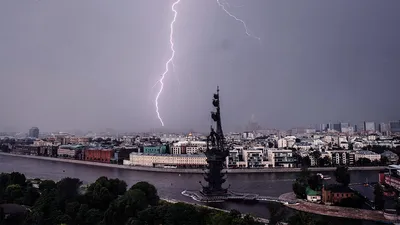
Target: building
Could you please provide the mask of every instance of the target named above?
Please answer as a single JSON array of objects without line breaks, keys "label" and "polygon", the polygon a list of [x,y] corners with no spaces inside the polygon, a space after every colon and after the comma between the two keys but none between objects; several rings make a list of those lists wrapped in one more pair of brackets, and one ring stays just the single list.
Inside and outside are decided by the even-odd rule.
[{"label": "building", "polygon": [[322,198],[321,193],[321,191],[316,191],[314,190],[309,187],[307,187],[306,190],[306,197],[307,201],[314,202],[320,202]]},{"label": "building", "polygon": [[373,122],[364,122],[364,131],[368,133],[372,133],[376,131],[375,128],[375,123]]},{"label": "building", "polygon": [[37,127],[31,127],[33,128],[29,129],[28,137],[33,138],[38,138],[39,136],[39,128]]},{"label": "building", "polygon": [[246,149],[248,150],[243,150],[243,158],[245,165],[246,168],[258,168],[265,167],[265,165],[263,162],[263,150],[251,149]]},{"label": "building", "polygon": [[379,183],[384,185],[392,187],[398,191],[400,191],[400,165],[390,165],[383,171],[379,172]]},{"label": "building", "polygon": [[38,155],[39,151],[39,147],[38,146],[26,145],[15,145],[12,149],[12,153],[16,154],[25,155]]},{"label": "building", "polygon": [[176,155],[183,154],[194,154],[201,153],[205,151],[207,145],[205,141],[180,141],[178,142],[173,144],[171,148],[172,152],[172,154]]},{"label": "building", "polygon": [[114,160],[119,164],[123,164],[123,160],[129,160],[129,156],[132,152],[139,153],[140,153],[140,148],[139,148],[136,146],[125,146],[123,147],[118,147],[114,148]]},{"label": "building", "polygon": [[166,154],[167,150],[167,146],[163,145],[159,145],[161,146],[144,146],[143,149],[143,153],[148,154]]},{"label": "building", "polygon": [[103,162],[110,163],[111,161],[114,157],[114,150],[112,149],[93,148],[92,148],[89,148],[84,150],[84,160],[86,161]]},{"label": "building", "polygon": [[194,155],[180,155],[158,154],[154,154],[130,153],[130,160],[124,160],[123,163],[124,165],[135,166],[157,167],[166,168],[204,168],[207,164],[206,157],[204,154]]},{"label": "building", "polygon": [[86,145],[89,144],[90,141],[88,137],[65,137],[64,143],[69,144],[78,145],[78,144],[82,145]]},{"label": "building", "polygon": [[[226,167],[229,168],[236,168],[241,167],[239,159],[239,150],[235,149],[229,151],[229,155],[230,156],[226,157]],[[245,165],[242,166],[245,167]]]},{"label": "building", "polygon": [[393,151],[385,150],[381,155],[381,157],[386,157],[388,159],[389,163],[393,164],[397,164],[397,163],[399,159],[398,155],[392,152]]},{"label": "building", "polygon": [[371,151],[359,151],[354,154],[354,159],[356,163],[359,159],[364,158],[369,159],[371,162],[376,161],[380,161],[381,157],[381,155],[373,152]]},{"label": "building", "polygon": [[379,132],[382,134],[388,135],[389,130],[390,132],[390,128],[389,124],[385,123],[380,123],[379,126]]},{"label": "building", "polygon": [[57,151],[57,156],[60,157],[71,158],[78,159],[82,159],[82,151],[84,148],[84,146],[82,145],[60,145]]},{"label": "building", "polygon": [[326,204],[331,204],[338,203],[342,200],[346,198],[350,198],[354,196],[356,194],[347,186],[332,184],[325,187],[326,186],[323,186],[322,193],[322,202]]},{"label": "building", "polygon": [[398,121],[393,121],[389,123],[390,131],[392,134],[395,133],[400,133],[400,120]]},{"label": "building", "polygon": [[349,151],[339,150],[332,150],[334,151],[329,151],[332,157],[332,164],[333,166],[342,165],[354,165],[355,161],[355,155],[350,153]]},{"label": "building", "polygon": [[272,167],[295,167],[296,163],[296,159],[293,154],[293,151],[291,150],[279,149],[268,149],[268,160],[270,163]]}]

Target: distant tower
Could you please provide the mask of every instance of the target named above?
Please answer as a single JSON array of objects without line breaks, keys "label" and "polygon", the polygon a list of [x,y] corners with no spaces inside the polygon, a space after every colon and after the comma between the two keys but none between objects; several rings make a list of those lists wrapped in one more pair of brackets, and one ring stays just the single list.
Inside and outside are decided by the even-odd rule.
[{"label": "distant tower", "polygon": [[217,111],[211,113],[211,117],[216,124],[216,132],[211,126],[211,131],[207,139],[207,149],[205,153],[207,160],[208,165],[206,171],[204,175],[204,179],[207,183],[207,185],[202,187],[201,193],[206,196],[223,196],[228,194],[227,188],[223,188],[222,185],[226,180],[225,173],[221,172],[224,168],[224,163],[226,158],[229,154],[229,151],[225,144],[225,140],[222,129],[220,109],[219,88],[217,88],[217,93],[213,97],[213,105]]},{"label": "distant tower", "polygon": [[34,138],[38,138],[39,136],[39,128],[35,127],[33,127],[29,130],[28,137]]}]

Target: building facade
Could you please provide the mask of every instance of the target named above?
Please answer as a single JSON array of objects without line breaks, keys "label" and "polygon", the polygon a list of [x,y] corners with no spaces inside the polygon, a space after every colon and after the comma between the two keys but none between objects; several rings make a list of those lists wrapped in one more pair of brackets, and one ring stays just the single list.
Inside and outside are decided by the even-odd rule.
[{"label": "building facade", "polygon": [[131,153],[129,160],[124,160],[123,165],[138,166],[155,167],[174,168],[204,168],[207,164],[206,157],[204,154],[194,155],[171,155],[167,154],[167,155],[143,154]]},{"label": "building facade", "polygon": [[354,165],[355,161],[355,155],[350,153],[349,151],[337,150],[335,151],[330,151],[331,156],[332,160],[332,164],[333,166],[344,165]]},{"label": "building facade", "polygon": [[167,150],[167,146],[163,145],[159,145],[161,146],[144,146],[143,149],[143,153],[148,154],[166,154]]},{"label": "building facade", "polygon": [[206,145],[207,145],[205,141],[179,141],[181,142],[174,143],[171,148],[172,152],[172,154],[176,155],[183,154],[196,154],[204,152],[206,149]]},{"label": "building facade", "polygon": [[57,156],[60,157],[69,158],[80,159],[84,158],[82,156],[82,151],[84,148],[84,146],[80,145],[60,145],[57,151]]},{"label": "building facade", "polygon": [[287,168],[295,167],[296,163],[296,159],[293,154],[293,151],[291,150],[277,149],[268,149],[268,161],[270,161],[271,165],[271,167],[289,167]]},{"label": "building facade", "polygon": [[104,149],[94,148],[84,149],[84,157],[85,161],[101,162],[110,163],[111,161],[114,157],[114,150],[112,149]]}]

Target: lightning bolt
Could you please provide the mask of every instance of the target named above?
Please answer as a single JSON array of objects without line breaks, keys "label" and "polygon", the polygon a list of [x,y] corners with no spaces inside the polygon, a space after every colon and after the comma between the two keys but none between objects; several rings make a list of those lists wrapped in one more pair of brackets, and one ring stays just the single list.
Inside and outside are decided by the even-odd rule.
[{"label": "lightning bolt", "polygon": [[160,115],[158,104],[158,100],[163,90],[164,86],[163,80],[168,73],[169,71],[169,66],[171,63],[174,68],[173,58],[174,60],[175,53],[173,37],[174,31],[174,24],[176,20],[178,12],[176,11],[175,6],[180,3],[181,0],[177,0],[172,4],[171,9],[174,13],[174,16],[172,21],[170,24],[170,35],[169,39],[170,45],[171,55],[167,62],[165,64],[165,69],[160,79],[157,83],[160,83],[160,88],[155,99],[155,104],[157,116],[163,127],[164,123]]},{"label": "lightning bolt", "polygon": [[259,37],[252,35],[247,26],[245,22],[241,19],[240,19],[228,11],[225,6],[226,4],[229,8],[229,3],[225,1],[224,0],[222,4],[220,0],[216,0],[218,4],[224,12],[234,19],[242,24],[245,30],[246,35],[253,38],[257,39],[259,42],[261,39]]}]

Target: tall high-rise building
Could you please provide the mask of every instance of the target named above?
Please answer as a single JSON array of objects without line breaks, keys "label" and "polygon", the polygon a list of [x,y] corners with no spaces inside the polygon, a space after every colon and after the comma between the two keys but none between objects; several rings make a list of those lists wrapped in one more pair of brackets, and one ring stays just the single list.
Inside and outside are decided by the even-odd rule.
[{"label": "tall high-rise building", "polygon": [[400,133],[400,119],[399,121],[395,121],[389,122],[390,129],[391,133]]},{"label": "tall high-rise building", "polygon": [[379,126],[379,132],[385,134],[387,134],[388,133],[390,129],[389,128],[389,124],[387,123],[380,123]]},{"label": "tall high-rise building", "polygon": [[373,122],[366,122],[365,120],[364,125],[364,131],[367,132],[375,132],[375,123]]},{"label": "tall high-rise building", "polygon": [[29,130],[28,137],[37,138],[39,137],[39,128],[35,127],[33,127]]}]

